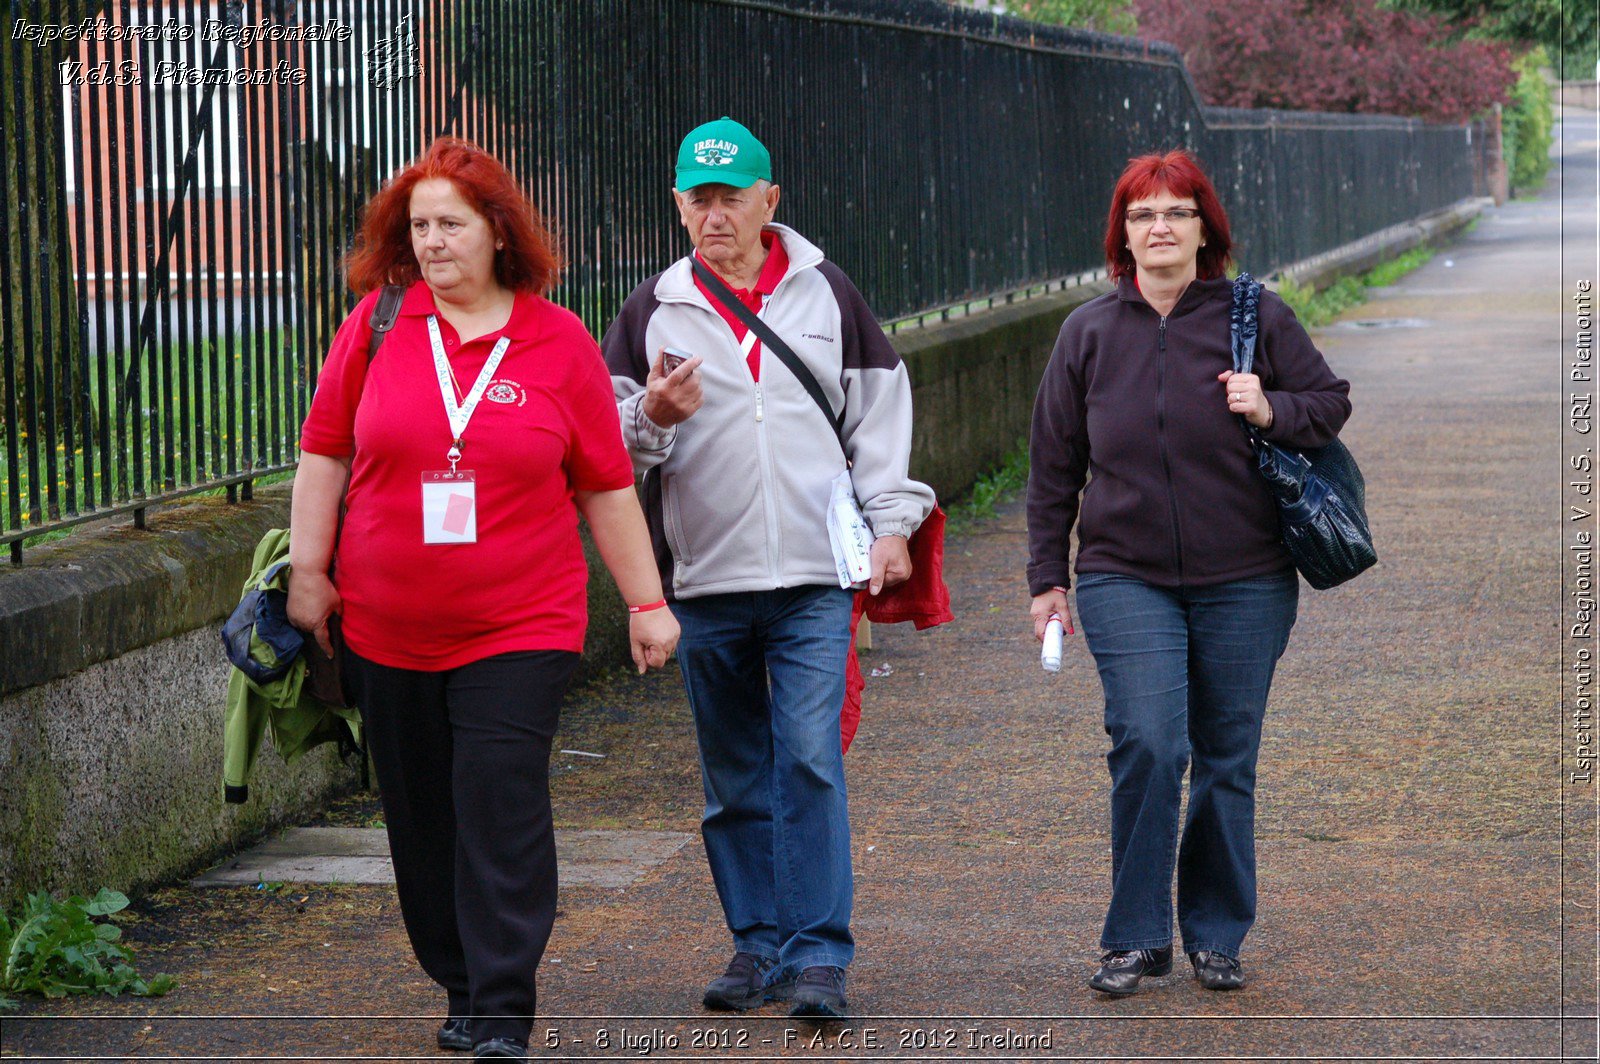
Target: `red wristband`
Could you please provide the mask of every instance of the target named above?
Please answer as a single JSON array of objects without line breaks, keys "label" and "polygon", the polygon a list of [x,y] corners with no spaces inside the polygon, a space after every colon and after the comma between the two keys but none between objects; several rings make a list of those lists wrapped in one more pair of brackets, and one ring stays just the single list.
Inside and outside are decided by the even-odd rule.
[{"label": "red wristband", "polygon": [[665,599],[651,603],[628,607],[628,613],[635,614],[652,611],[667,607]]}]

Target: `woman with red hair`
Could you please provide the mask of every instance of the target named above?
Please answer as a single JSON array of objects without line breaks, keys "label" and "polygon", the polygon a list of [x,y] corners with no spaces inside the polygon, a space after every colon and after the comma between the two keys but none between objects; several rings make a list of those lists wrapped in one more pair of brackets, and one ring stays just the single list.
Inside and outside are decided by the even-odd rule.
[{"label": "woman with red hair", "polygon": [[[1104,956],[1089,985],[1112,996],[1134,993],[1141,979],[1172,970],[1172,881],[1176,862],[1178,931],[1201,986],[1222,991],[1243,985],[1240,947],[1255,918],[1254,785],[1260,734],[1270,682],[1296,616],[1298,580],[1280,536],[1276,507],[1256,466],[1242,417],[1275,443],[1314,448],[1331,442],[1351,412],[1347,381],[1336,378],[1289,308],[1271,292],[1261,295],[1256,373],[1235,374],[1231,359],[1229,222],[1210,181],[1190,154],[1177,151],[1131,159],[1113,193],[1104,250],[1116,289],[1074,310],[1063,327],[1038,391],[1033,418],[1028,495],[1030,609],[1037,637],[1056,616],[1071,630],[1069,534],[1078,526],[1076,603],[1102,681],[1111,778],[1112,892],[1101,940]],[[1178,821],[1184,771],[1191,771],[1187,815],[1179,842]]]},{"label": "woman with red hair", "polygon": [[[421,966],[446,990],[448,1011],[437,1044],[487,1057],[523,1059],[536,1002],[534,974],[554,921],[557,871],[548,788],[548,758],[561,700],[585,641],[587,573],[576,520],[581,512],[628,606],[632,655],[639,670],[665,664],[680,631],[665,603],[604,363],[596,343],[576,316],[543,298],[560,266],[550,237],[504,165],[470,143],[444,138],[391,180],[369,203],[347,273],[351,287],[365,296],[337,332],[301,433],[302,458],[293,490],[289,616],[327,650],[333,618],[342,637],[341,663],[377,772],[404,922]],[[397,308],[380,304],[385,285],[401,295]]]}]

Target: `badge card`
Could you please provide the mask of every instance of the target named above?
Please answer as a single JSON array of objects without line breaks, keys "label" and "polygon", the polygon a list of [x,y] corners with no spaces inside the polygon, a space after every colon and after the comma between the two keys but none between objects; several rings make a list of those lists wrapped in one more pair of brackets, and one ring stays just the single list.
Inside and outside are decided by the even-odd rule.
[{"label": "badge card", "polygon": [[476,543],[475,490],[475,472],[468,470],[425,471],[422,475],[422,500],[424,543],[429,544]]}]

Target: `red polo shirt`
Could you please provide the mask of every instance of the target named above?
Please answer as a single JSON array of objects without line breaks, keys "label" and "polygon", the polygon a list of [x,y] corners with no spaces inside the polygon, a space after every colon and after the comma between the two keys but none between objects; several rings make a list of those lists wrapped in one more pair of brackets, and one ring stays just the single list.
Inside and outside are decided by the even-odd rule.
[{"label": "red polo shirt", "polygon": [[451,434],[434,366],[425,318],[436,310],[431,291],[421,281],[409,289],[394,328],[368,367],[368,323],[378,293],[364,299],[338,330],[300,436],[302,451],[336,457],[354,456],[334,579],[343,600],[343,634],[357,654],[391,667],[430,671],[454,668],[502,652],[549,649],[582,651],[586,623],[586,571],[573,492],[632,488],[633,478],[609,378],[596,343],[576,316],[540,297],[520,292],[504,330],[464,342],[441,316],[438,324],[457,382],[470,389],[501,334],[512,340],[463,437],[461,468],[476,474],[477,543],[440,545],[423,543],[421,479],[425,471],[446,469]]},{"label": "red polo shirt", "polygon": [[[735,296],[753,312],[760,313],[765,297],[771,295],[787,271],[789,259],[781,241],[773,232],[763,232],[761,240],[768,253],[754,289],[738,289],[729,284]],[[702,282],[698,276],[694,276],[694,283],[732,330],[737,340],[743,342],[748,329],[732,310],[725,307]],[[761,345],[758,339],[753,345],[747,359],[753,378],[759,382]],[[714,269],[701,258],[702,263]]]}]

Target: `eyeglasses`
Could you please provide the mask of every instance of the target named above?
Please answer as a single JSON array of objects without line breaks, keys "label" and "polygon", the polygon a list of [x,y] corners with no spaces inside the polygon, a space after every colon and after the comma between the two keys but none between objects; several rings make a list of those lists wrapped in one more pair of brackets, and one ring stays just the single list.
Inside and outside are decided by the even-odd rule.
[{"label": "eyeglasses", "polygon": [[1138,210],[1126,212],[1126,223],[1137,228],[1145,228],[1153,226],[1158,218],[1164,218],[1168,224],[1185,223],[1199,218],[1199,211],[1194,208],[1177,208],[1164,211]]}]

